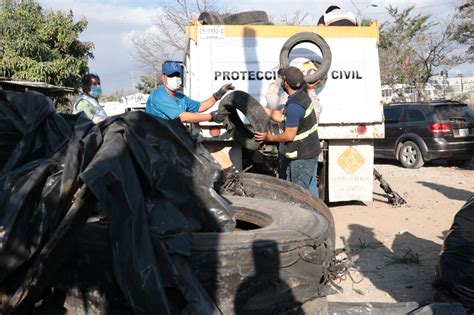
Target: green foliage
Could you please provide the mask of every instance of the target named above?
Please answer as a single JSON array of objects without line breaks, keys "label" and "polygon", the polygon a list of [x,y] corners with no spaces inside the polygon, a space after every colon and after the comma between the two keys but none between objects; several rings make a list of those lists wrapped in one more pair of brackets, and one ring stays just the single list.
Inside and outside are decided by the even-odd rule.
[{"label": "green foliage", "polygon": [[[397,84],[403,84],[415,89],[420,97],[424,99],[425,86],[437,67],[442,66],[447,67],[464,62],[462,54],[457,54],[455,47],[456,43],[450,39],[452,28],[451,22],[444,29],[437,23],[430,22],[430,16],[419,14],[412,16],[413,6],[401,11],[390,6],[387,10],[393,20],[382,24],[380,30],[380,44],[379,48],[381,77],[383,84],[387,84],[393,87]],[[436,25],[441,31],[436,31],[432,29]]]},{"label": "green foliage", "polygon": [[116,102],[120,101],[125,94],[123,90],[119,90],[121,91],[114,91],[112,94],[108,95],[101,96],[99,100],[100,103],[111,102]]},{"label": "green foliage", "polygon": [[359,25],[362,26],[370,26],[373,21],[371,18],[363,17],[360,22]]},{"label": "green foliage", "polygon": [[390,261],[386,263],[388,264],[405,264],[405,265],[409,264],[413,264],[420,265],[421,263],[420,258],[418,253],[413,251],[413,250],[409,248],[404,250],[406,251],[401,255],[397,254],[389,255],[384,255],[390,259]]},{"label": "green foliage", "polygon": [[458,42],[463,45],[467,45],[467,61],[474,62],[474,25],[472,22],[474,15],[474,0],[468,0],[457,8],[456,22],[452,36],[452,39]]},{"label": "green foliage", "polygon": [[146,94],[150,94],[157,86],[162,84],[161,79],[161,77],[156,78],[156,79],[150,76],[141,76],[140,78],[141,82],[136,85],[136,89],[140,92]]},{"label": "green foliage", "polygon": [[80,78],[88,71],[88,60],[93,57],[92,52],[93,44],[89,42],[81,42],[78,38],[80,33],[86,29],[87,21],[83,19],[75,23],[72,11],[67,13],[59,11],[53,12],[44,11],[36,0],[25,0],[21,1],[7,0],[0,5],[0,76],[8,77],[19,80],[38,81],[61,86],[80,87]]},{"label": "green foliage", "polygon": [[[470,98],[471,93],[467,92],[466,93],[456,94],[455,94],[450,98],[453,100],[458,101],[464,103],[468,101],[471,97]],[[472,109],[472,106],[471,107]]]}]

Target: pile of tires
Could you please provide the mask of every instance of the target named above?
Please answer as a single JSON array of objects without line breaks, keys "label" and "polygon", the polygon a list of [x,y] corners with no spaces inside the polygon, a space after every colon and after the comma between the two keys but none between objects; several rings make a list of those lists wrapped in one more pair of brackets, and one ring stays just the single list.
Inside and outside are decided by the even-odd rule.
[{"label": "pile of tires", "polygon": [[[328,279],[327,268],[332,259],[334,247],[334,225],[333,218],[326,205],[298,186],[286,181],[267,176],[255,174],[242,174],[241,179],[245,190],[252,197],[240,197],[225,195],[236,213],[237,227],[236,231],[219,233],[192,233],[191,238],[192,249],[190,256],[184,257],[191,267],[202,286],[223,314],[266,314],[305,313],[317,314],[327,312],[327,304],[325,296],[328,292]],[[105,221],[89,222],[78,241],[77,255],[65,269],[63,278],[55,286],[68,289],[65,306],[79,314],[87,314],[87,309],[99,314],[107,314],[108,310],[121,310],[121,314],[127,314],[127,308],[113,276],[110,245],[108,239],[108,227]],[[171,291],[168,295],[173,298]]]},{"label": "pile of tires", "polygon": [[221,14],[214,12],[203,12],[199,15],[198,20],[204,25],[270,25],[274,24],[269,21],[268,14],[264,11],[248,11],[232,14]]}]

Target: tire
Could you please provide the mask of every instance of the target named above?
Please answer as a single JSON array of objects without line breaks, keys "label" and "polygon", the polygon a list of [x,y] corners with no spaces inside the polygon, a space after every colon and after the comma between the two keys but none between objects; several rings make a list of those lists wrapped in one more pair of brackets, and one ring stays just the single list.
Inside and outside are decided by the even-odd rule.
[{"label": "tire", "polygon": [[317,46],[321,50],[322,56],[322,62],[316,73],[304,76],[307,83],[313,83],[319,80],[323,80],[327,74],[331,65],[332,55],[329,46],[325,40],[320,36],[314,33],[310,32],[302,32],[294,35],[289,38],[282,47],[280,54],[280,64],[284,67],[288,67],[289,63],[289,56],[293,48],[298,45],[302,43],[311,43]]},{"label": "tire", "polygon": [[247,11],[245,12],[241,12],[234,14],[229,15],[224,18],[224,23],[227,25],[245,25],[257,23],[267,23],[269,22],[268,15],[265,11]]},{"label": "tire", "polygon": [[[230,113],[228,117],[223,123],[230,135],[240,143],[245,148],[251,150],[258,150],[261,146],[261,144],[255,140],[253,131],[263,132],[269,130],[270,126],[270,119],[261,105],[257,100],[247,93],[242,91],[233,91],[222,98],[219,105],[219,109]],[[237,110],[243,113],[250,123],[250,129],[245,126],[238,114]]]},{"label": "tire", "polygon": [[[334,226],[334,219],[332,214],[326,204],[320,199],[315,197],[302,187],[291,182],[277,178],[265,175],[250,173],[243,173],[239,176],[242,182],[246,193],[253,197],[272,200],[294,204],[298,204],[302,207],[309,210],[316,211],[321,214]],[[333,241],[335,237],[335,233],[333,230],[331,234]]]},{"label": "tire", "polygon": [[462,159],[460,160],[448,160],[446,161],[448,166],[453,167],[464,168],[468,168],[472,160],[473,159]]},{"label": "tire", "polygon": [[199,15],[198,20],[204,25],[224,25],[224,21],[220,14],[213,12],[203,12]]},{"label": "tire", "polygon": [[[203,286],[210,289],[215,283],[215,270],[218,270],[215,300],[219,308],[224,314],[241,313],[264,314],[277,314],[282,313],[289,308],[293,309],[310,300],[320,297],[319,292],[325,291],[326,271],[332,256],[331,240],[332,224],[320,213],[302,208],[294,204],[257,198],[234,197],[228,196],[236,212],[238,222],[243,218],[252,222],[251,215],[261,227],[263,221],[269,224],[260,229],[235,232],[199,234],[193,236],[193,252],[191,256],[196,273]],[[292,283],[292,289],[285,292],[280,286],[284,286]],[[246,309],[234,309],[234,301],[239,306]],[[283,282],[277,285],[278,274]],[[249,296],[252,296],[252,303],[246,303]],[[214,247],[218,242],[218,249]]]},{"label": "tire", "polygon": [[424,165],[424,161],[421,150],[418,145],[414,142],[410,141],[405,141],[402,145],[399,151],[398,158],[401,163],[405,168],[416,169],[421,167]]},{"label": "tire", "polygon": [[[218,233],[191,233],[191,253],[187,260],[202,285],[224,314],[242,313],[279,314],[302,307],[309,301],[323,306],[325,302],[327,267],[331,261],[333,249],[333,224],[318,211],[304,209],[296,204],[265,199],[255,198],[226,196],[236,211],[239,231]],[[103,292],[114,292],[114,284],[109,280],[113,278],[107,225],[95,222],[88,224],[79,241],[81,267],[80,273],[83,279],[85,270],[93,275],[90,281],[94,283],[109,283],[110,288],[94,289],[95,302],[107,303],[109,308],[120,304],[121,299],[114,295],[114,305],[111,305],[111,294],[102,293],[103,299],[96,298]],[[71,289],[65,304],[80,314],[79,308],[81,299],[77,297],[78,291],[84,294],[85,290]],[[106,309],[103,307],[95,305],[95,309]],[[251,298],[253,303],[246,303]],[[81,301],[86,305],[91,302]]]},{"label": "tire", "polygon": [[270,22],[256,22],[247,24],[248,25],[275,25],[274,23]]}]

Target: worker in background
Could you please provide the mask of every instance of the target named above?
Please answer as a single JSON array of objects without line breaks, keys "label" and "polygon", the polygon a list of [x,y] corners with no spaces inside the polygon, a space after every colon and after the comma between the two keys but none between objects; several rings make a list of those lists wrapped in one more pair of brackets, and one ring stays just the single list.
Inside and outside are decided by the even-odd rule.
[{"label": "worker in background", "polygon": [[183,67],[180,63],[173,61],[165,61],[162,66],[162,77],[163,86],[159,87],[152,92],[148,98],[145,111],[148,113],[164,119],[171,120],[178,119],[184,123],[196,123],[208,121],[213,122],[222,123],[229,114],[216,111],[209,113],[202,113],[210,108],[219,100],[224,96],[227,91],[235,89],[231,83],[224,85],[209,98],[203,101],[199,102],[191,99],[178,91],[182,84],[182,71]]},{"label": "worker in background", "polygon": [[[266,91],[267,111],[283,109],[288,99],[288,94],[285,93],[282,88],[282,78],[281,71],[284,69],[280,69],[279,71],[277,80],[270,84]],[[303,57],[298,57],[291,60],[290,65],[298,68],[304,76],[314,74],[317,70],[315,64],[307,58]],[[316,89],[322,81],[319,80],[313,83],[307,83],[306,85],[308,96],[310,96],[316,115],[317,122],[319,123],[320,115],[322,111],[322,107],[316,92]],[[284,148],[283,144],[280,144],[279,151],[279,178],[287,180],[287,167],[288,161],[284,154]],[[276,123],[272,123],[272,133],[277,134],[283,132],[283,123]]]},{"label": "worker in background", "polygon": [[[267,105],[270,109],[275,109],[282,108],[285,104],[287,100],[288,96],[283,90],[281,86],[282,82],[282,77],[279,72],[277,79],[269,85],[265,94]],[[311,75],[317,72],[317,68],[314,62],[307,58],[303,57],[299,57],[292,59],[289,65],[298,68],[302,72],[304,76]],[[316,88],[320,85],[321,81],[319,80],[313,83],[306,83],[307,91],[313,103],[315,110],[318,122],[322,111],[322,107],[319,99],[316,92]],[[281,71],[282,69],[278,70]]]},{"label": "worker in background", "polygon": [[262,132],[255,132],[255,139],[260,142],[277,142],[282,143],[283,154],[287,161],[286,179],[303,187],[309,190],[314,196],[319,197],[317,186],[317,175],[318,157],[321,151],[321,148],[317,131],[317,123],[316,116],[311,98],[308,96],[306,83],[303,74],[297,67],[289,67],[278,71],[282,78],[282,87],[288,95],[288,99],[283,109],[271,109],[267,107],[266,110],[271,119],[277,122],[284,122],[282,133],[274,135],[270,131]]},{"label": "worker in background", "polygon": [[351,12],[343,10],[337,6],[333,5],[329,6],[324,15],[321,16],[318,22],[318,25],[329,26],[358,26],[357,21],[355,15]]},{"label": "worker in background", "polygon": [[100,105],[98,100],[102,93],[100,77],[96,74],[92,74],[90,73],[83,76],[81,80],[82,86],[82,91],[81,95],[77,98],[73,106],[73,113],[75,114],[80,112],[84,112],[84,114],[96,124],[99,124],[107,118],[107,115],[102,106]]}]

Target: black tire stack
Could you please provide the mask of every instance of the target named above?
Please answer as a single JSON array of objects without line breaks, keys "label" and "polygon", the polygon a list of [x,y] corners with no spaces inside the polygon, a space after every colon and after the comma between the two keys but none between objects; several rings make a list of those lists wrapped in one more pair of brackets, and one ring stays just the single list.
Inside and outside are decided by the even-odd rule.
[{"label": "black tire stack", "polygon": [[214,12],[203,12],[199,15],[198,20],[204,25],[274,25],[269,20],[268,14],[264,11],[247,11],[233,14],[226,14],[222,15],[218,13]]},{"label": "black tire stack", "polygon": [[[237,197],[225,195],[235,211],[238,223],[236,231],[220,233],[193,233],[191,237],[192,250],[191,255],[185,258],[189,263],[201,284],[223,314],[301,314],[311,308],[311,313],[323,313],[327,311],[326,296],[328,287],[328,275],[327,268],[332,259],[334,247],[334,224],[332,215],[326,205],[295,184],[268,176],[253,174],[242,174],[241,178],[244,188],[251,197]],[[106,221],[89,222],[78,242],[76,258],[69,265],[64,267],[63,277],[55,286],[68,289],[65,306],[79,314],[87,314],[87,310],[100,314],[107,314],[108,310],[121,310],[120,314],[128,314],[129,310],[125,304],[119,288],[114,280],[108,235],[108,227]]]}]

